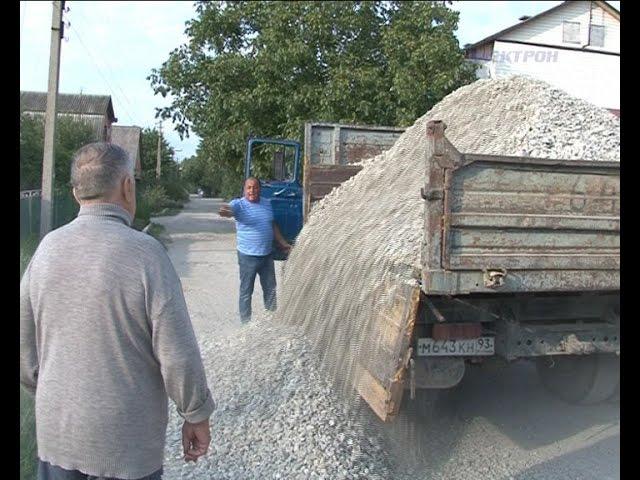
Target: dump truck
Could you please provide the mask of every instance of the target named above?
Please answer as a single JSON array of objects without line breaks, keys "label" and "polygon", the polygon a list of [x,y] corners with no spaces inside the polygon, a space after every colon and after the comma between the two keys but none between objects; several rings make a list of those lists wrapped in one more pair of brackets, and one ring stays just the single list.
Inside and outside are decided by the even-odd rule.
[{"label": "dump truck", "polygon": [[[413,279],[385,286],[388,301],[375,320],[373,330],[380,346],[370,360],[360,360],[355,388],[383,422],[395,419],[403,401],[411,401],[418,389],[448,389],[457,386],[470,366],[496,360],[505,363],[521,360],[533,361],[544,387],[569,403],[589,404],[604,401],[619,393],[620,317],[620,264],[619,251],[620,171],[618,162],[484,155],[458,151],[445,135],[446,124],[433,120],[427,123],[423,188],[415,193],[423,202],[424,225],[420,271],[413,272]],[[356,164],[391,148],[404,129],[311,122],[305,125],[303,165],[301,161],[302,146],[298,142],[269,139],[249,140],[294,149],[288,160],[283,150],[273,157],[273,172],[279,172],[278,178],[262,181],[262,195],[272,199],[277,221],[286,238],[293,243],[316,202],[363,168]],[[248,144],[245,175],[252,172],[252,147]]]}]

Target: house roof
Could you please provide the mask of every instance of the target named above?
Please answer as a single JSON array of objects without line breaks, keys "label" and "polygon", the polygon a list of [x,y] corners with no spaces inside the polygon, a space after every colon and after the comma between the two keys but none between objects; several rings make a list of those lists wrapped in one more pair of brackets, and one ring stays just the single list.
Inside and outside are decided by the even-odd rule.
[{"label": "house roof", "polygon": [[130,154],[130,156],[136,161],[136,174],[141,175],[141,166],[140,162],[141,152],[141,139],[142,131],[141,127],[133,126],[121,126],[113,125],[111,128],[111,143],[115,144],[121,147]]},{"label": "house roof", "polygon": [[[57,101],[57,111],[60,113],[69,113],[93,115],[107,115],[111,122],[117,122],[117,118],[115,117],[111,97],[102,95],[72,94],[59,93]],[[47,92],[20,91],[20,105],[21,111],[46,112]]]},{"label": "house roof", "polygon": [[[535,20],[541,17],[557,10],[563,7],[570,2],[569,1],[565,1],[560,4],[552,8],[530,17],[494,34],[464,48],[464,50],[471,50],[481,45],[495,40],[527,23]],[[620,20],[620,12],[605,1],[595,1],[595,3],[609,13],[618,20]]]}]

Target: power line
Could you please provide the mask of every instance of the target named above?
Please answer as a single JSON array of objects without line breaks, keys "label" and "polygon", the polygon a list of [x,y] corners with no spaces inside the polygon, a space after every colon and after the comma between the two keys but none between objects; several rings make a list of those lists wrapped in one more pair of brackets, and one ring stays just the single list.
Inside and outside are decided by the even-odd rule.
[{"label": "power line", "polygon": [[[107,79],[98,65],[97,62],[84,42],[77,28],[73,28],[73,30],[77,35],[78,39],[80,43],[87,53],[94,66],[96,67],[97,71],[100,76],[105,82],[113,95],[115,96],[116,94],[115,90],[111,84]],[[121,105],[126,115],[129,119],[132,124],[134,121],[128,110],[122,105]],[[70,24],[69,26],[70,30],[72,27]]]},{"label": "power line", "polygon": [[[113,95],[115,96],[116,94],[115,90],[111,84],[107,79],[98,65],[96,61],[88,48],[85,44],[77,28],[73,28],[73,30],[76,34],[80,43],[87,53],[94,66],[96,67],[97,71],[100,76],[105,82]],[[122,105],[121,105],[126,115],[129,119],[131,123],[135,123],[133,119],[126,108]],[[70,30],[72,25],[69,25]]]},{"label": "power line", "polygon": [[[123,98],[128,105],[132,108],[134,108],[132,104],[124,92],[122,88],[120,88],[119,84],[114,80],[115,87],[121,92]],[[116,77],[108,62],[102,57],[102,62],[104,66],[108,72],[114,78]],[[91,22],[88,19],[81,11],[76,9],[76,11],[84,21],[85,25],[90,25]],[[77,28],[76,31],[77,33]]]}]

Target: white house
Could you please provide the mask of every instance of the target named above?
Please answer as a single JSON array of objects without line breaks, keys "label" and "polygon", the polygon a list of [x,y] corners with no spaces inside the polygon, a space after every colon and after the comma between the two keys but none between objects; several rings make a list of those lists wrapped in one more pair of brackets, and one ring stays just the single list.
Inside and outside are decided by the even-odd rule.
[{"label": "white house", "polygon": [[465,46],[466,58],[478,64],[477,74],[479,78],[500,78],[510,75],[524,75],[543,80],[573,95],[610,110],[619,116],[620,105],[620,12],[604,1],[566,1],[533,17],[521,17],[519,23],[486,38],[474,44]]}]

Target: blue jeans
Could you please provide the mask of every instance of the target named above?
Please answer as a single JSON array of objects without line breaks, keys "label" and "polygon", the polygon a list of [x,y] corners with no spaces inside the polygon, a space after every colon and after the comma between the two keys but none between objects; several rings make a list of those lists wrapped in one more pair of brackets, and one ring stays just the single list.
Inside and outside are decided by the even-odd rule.
[{"label": "blue jeans", "polygon": [[[98,477],[85,474],[77,470],[67,470],[57,466],[38,460],[38,467],[37,480],[120,480],[113,478]],[[163,471],[162,467],[161,469],[153,473],[138,480],[161,480]]]},{"label": "blue jeans", "polygon": [[267,310],[274,311],[276,308],[276,280],[273,256],[270,254],[266,256],[254,256],[242,254],[238,251],[238,261],[240,276],[239,310],[241,322],[246,323],[251,319],[252,310],[251,303],[255,280],[257,273],[260,277],[260,281],[263,292],[264,305]]}]

